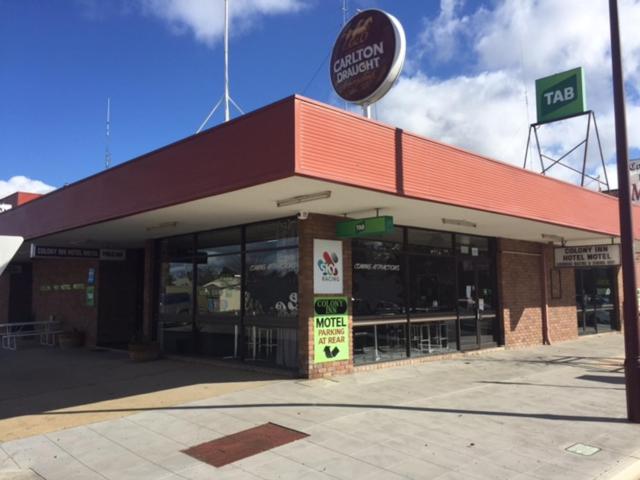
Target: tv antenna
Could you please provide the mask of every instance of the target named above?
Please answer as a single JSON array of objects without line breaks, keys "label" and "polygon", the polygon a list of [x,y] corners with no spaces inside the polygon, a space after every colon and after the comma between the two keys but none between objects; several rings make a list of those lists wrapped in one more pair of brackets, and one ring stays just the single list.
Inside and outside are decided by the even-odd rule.
[{"label": "tv antenna", "polygon": [[224,93],[223,95],[214,106],[208,115],[197,130],[196,133],[200,133],[212,116],[224,101],[225,122],[230,121],[230,104],[233,104],[239,112],[243,114],[245,113],[231,97],[229,90],[228,54],[229,52],[229,0],[224,0]]},{"label": "tv antenna", "polygon": [[108,97],[107,102],[106,125],[105,146],[105,150],[104,159],[105,169],[110,168],[112,158],[110,150],[110,97]]}]

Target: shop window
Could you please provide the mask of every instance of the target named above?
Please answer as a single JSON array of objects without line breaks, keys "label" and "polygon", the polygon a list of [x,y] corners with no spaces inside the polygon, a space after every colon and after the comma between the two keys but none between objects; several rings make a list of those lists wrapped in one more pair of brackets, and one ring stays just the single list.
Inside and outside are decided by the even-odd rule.
[{"label": "shop window", "polygon": [[407,239],[409,251],[427,254],[437,256],[453,254],[453,235],[449,233],[409,228],[407,231],[408,239]]},{"label": "shop window", "polygon": [[444,313],[455,315],[455,305],[456,301],[455,288],[455,262],[453,258],[442,258],[426,256],[413,255],[409,256],[410,313],[412,318],[435,316],[440,316]]},{"label": "shop window", "polygon": [[194,239],[193,235],[185,235],[181,236],[173,237],[165,239],[160,242],[160,247],[161,257],[164,259],[189,258],[193,256],[194,250]]},{"label": "shop window", "polygon": [[159,313],[165,351],[170,353],[187,354],[193,350],[192,321],[193,301],[192,297],[193,287],[193,265],[191,261],[167,261],[161,263],[160,269],[161,273],[160,284]]},{"label": "shop window", "polygon": [[454,352],[458,350],[457,339],[457,322],[454,316],[451,320],[441,321],[442,320],[424,321],[412,321],[410,329],[410,338],[411,356],[422,356]]},{"label": "shop window", "polygon": [[298,304],[297,300],[298,284],[298,248],[267,251],[248,252],[246,259],[246,286],[245,301],[246,323],[258,324],[287,325],[297,322],[297,316]]},{"label": "shop window", "polygon": [[297,221],[294,219],[284,219],[276,221],[249,225],[246,228],[246,249],[251,250],[270,249],[274,248],[293,247],[298,245]]},{"label": "shop window", "polygon": [[206,263],[197,265],[197,305],[196,328],[200,353],[207,356],[236,358],[239,354],[241,302],[241,255],[236,253],[231,255],[220,255],[208,257]]},{"label": "shop window", "polygon": [[400,252],[400,243],[358,239],[352,241],[353,269],[353,307],[354,317],[385,317],[404,316],[405,312],[404,289],[402,258]]},{"label": "shop window", "polygon": [[401,359],[406,357],[406,323],[377,324],[362,326],[354,326],[353,331],[353,353],[354,365]]},{"label": "shop window", "polygon": [[239,253],[241,250],[241,228],[226,229],[198,234],[197,238],[198,254],[207,256],[234,253]]},{"label": "shop window", "polygon": [[485,237],[480,237],[456,234],[455,236],[457,252],[461,255],[469,255],[474,257],[479,256],[489,256],[489,239]]}]

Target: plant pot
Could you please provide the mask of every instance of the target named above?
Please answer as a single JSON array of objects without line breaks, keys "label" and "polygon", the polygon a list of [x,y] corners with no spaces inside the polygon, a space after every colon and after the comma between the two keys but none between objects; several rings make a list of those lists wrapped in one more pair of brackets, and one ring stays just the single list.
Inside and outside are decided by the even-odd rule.
[{"label": "plant pot", "polygon": [[157,343],[143,343],[145,344],[130,343],[128,349],[130,359],[135,362],[140,362],[156,360],[160,357],[160,345]]},{"label": "plant pot", "polygon": [[84,346],[85,340],[85,336],[84,332],[79,332],[76,331],[72,332],[65,332],[58,334],[58,344],[61,349],[65,349],[76,348]]}]

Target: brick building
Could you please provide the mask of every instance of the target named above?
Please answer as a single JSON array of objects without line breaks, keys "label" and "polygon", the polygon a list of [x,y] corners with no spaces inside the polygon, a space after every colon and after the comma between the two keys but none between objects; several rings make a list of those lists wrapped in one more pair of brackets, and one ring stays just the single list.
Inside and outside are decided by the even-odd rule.
[{"label": "brick building", "polygon": [[24,236],[25,243],[0,279],[0,322],[41,321],[54,317],[66,328],[85,331],[87,344],[124,349],[134,335],[158,341],[166,354],[209,357],[280,367],[310,377],[437,358],[460,351],[551,343],[575,338],[580,334],[619,330],[621,305],[620,272],[616,260],[619,231],[616,199],[443,144],[300,97],[296,95],[38,198],[15,194],[12,207],[0,215],[0,235]]}]

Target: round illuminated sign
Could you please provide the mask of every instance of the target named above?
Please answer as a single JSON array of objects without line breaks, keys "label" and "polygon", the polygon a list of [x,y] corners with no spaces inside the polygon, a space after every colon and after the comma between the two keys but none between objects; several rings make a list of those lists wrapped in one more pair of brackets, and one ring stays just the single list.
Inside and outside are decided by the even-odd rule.
[{"label": "round illuminated sign", "polygon": [[333,49],[330,67],[331,82],[337,94],[346,101],[366,105],[377,101],[387,93],[401,72],[406,52],[406,43],[404,31],[398,20],[388,13],[379,10],[372,9],[359,12],[344,26],[337,39]]}]

